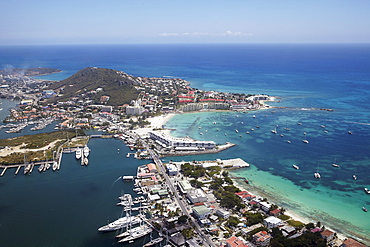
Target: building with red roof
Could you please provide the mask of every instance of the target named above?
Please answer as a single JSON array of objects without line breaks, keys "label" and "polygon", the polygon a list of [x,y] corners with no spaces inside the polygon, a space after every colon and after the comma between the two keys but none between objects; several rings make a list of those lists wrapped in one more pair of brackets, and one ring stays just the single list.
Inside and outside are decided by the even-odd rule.
[{"label": "building with red roof", "polygon": [[230,237],[226,242],[226,246],[229,247],[249,247],[249,245],[247,245],[247,243],[238,237],[234,236]]}]

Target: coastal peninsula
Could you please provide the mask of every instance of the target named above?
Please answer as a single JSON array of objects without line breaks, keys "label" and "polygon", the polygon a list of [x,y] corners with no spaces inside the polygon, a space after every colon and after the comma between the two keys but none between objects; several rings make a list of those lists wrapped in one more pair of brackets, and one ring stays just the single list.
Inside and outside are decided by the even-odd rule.
[{"label": "coastal peninsula", "polygon": [[[142,78],[130,85],[138,92],[129,104],[117,105],[110,105],[110,95],[106,94],[104,87],[80,91],[78,93],[84,92],[84,96],[70,95],[62,101],[58,101],[63,95],[63,90],[67,90],[65,85],[54,90],[49,88],[41,93],[39,98],[34,98],[39,94],[32,94],[28,99],[24,94],[23,103],[18,109],[12,109],[8,122],[27,124],[44,116],[54,120],[63,120],[56,126],[60,129],[97,129],[108,133],[99,137],[117,137],[131,145],[133,150],[137,149],[138,153],[137,157],[152,159],[155,163],[154,170],[158,170],[158,175],[154,176],[157,182],[145,179],[148,189],[150,184],[155,185],[164,184],[171,188],[161,194],[152,190],[148,195],[158,194],[159,200],[147,200],[154,205],[156,210],[154,214],[161,218],[164,211],[161,201],[168,201],[172,205],[180,207],[182,212],[165,216],[166,220],[175,222],[171,229],[179,228],[183,222],[188,223],[193,230],[181,231],[178,240],[182,234],[185,240],[198,239],[211,246],[217,244],[237,242],[246,246],[250,244],[264,244],[258,239],[263,238],[269,243],[285,243],[291,237],[300,241],[308,241],[315,238],[314,246],[324,246],[328,243],[337,244],[344,239],[338,238],[334,231],[322,228],[320,224],[307,223],[299,222],[286,217],[284,210],[247,190],[234,185],[234,181],[240,178],[231,178],[227,171],[220,169],[220,161],[212,162],[184,162],[180,164],[172,163],[162,165],[160,160],[161,148],[173,150],[179,153],[168,153],[173,156],[189,150],[165,144],[176,140],[168,135],[168,130],[164,131],[165,121],[176,113],[181,114],[185,112],[204,111],[233,111],[242,113],[263,108],[268,109],[264,102],[275,98],[265,95],[250,95],[198,90],[189,87],[189,83],[180,79],[158,78]],[[192,183],[190,190],[203,191],[208,191],[213,199],[202,202],[187,202],[186,198],[193,198],[190,193],[184,193],[181,189],[183,182],[184,188],[189,188],[183,180]],[[206,144],[213,147],[212,140],[202,142],[183,140],[183,145],[189,143],[187,148],[195,143],[198,150],[200,145]],[[147,166],[145,173],[151,173],[154,166]],[[162,140],[162,136],[155,131],[167,132]],[[114,81],[120,87],[125,83],[118,81]],[[146,150],[148,154],[144,155],[140,150]],[[97,68],[88,68],[93,73]],[[100,96],[90,98],[90,94]],[[160,230],[164,227],[155,227]],[[199,234],[200,238],[194,235]]]}]

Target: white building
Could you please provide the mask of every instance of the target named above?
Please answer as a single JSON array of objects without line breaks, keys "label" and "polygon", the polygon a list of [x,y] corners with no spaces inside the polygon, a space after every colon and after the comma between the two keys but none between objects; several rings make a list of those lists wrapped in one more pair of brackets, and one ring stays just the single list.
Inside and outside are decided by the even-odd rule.
[{"label": "white building", "polygon": [[176,176],[178,173],[178,167],[174,164],[167,164],[167,171],[169,176]]},{"label": "white building", "polygon": [[217,209],[215,213],[217,215],[225,219],[228,219],[230,215],[230,212],[227,211],[223,209]]},{"label": "white building", "polygon": [[282,220],[279,219],[273,216],[271,216],[269,217],[265,219],[264,219],[263,223],[267,228],[271,229],[279,226],[283,224]]},{"label": "white building", "polygon": [[186,195],[188,199],[189,199],[192,204],[202,202],[206,202],[208,199],[205,193],[200,189],[192,189],[194,190],[189,190]]},{"label": "white building", "polygon": [[198,150],[211,149],[215,148],[216,145],[214,141],[199,141],[187,138],[176,138],[169,136],[163,134],[163,133],[155,131],[151,131],[153,132],[149,132],[150,136],[150,138],[163,146],[170,147],[172,147],[179,150],[183,150],[184,149],[188,151],[191,150]]}]

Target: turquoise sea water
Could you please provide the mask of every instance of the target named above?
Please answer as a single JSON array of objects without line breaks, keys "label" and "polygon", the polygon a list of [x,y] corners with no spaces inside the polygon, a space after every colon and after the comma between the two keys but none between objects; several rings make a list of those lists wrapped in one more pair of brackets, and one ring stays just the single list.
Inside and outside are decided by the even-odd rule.
[{"label": "turquoise sea water", "polygon": [[[63,79],[88,66],[96,66],[121,70],[133,75],[154,77],[171,76],[182,78],[191,82],[193,87],[208,90],[229,91],[243,93],[265,93],[282,97],[281,102],[271,104],[275,106],[289,107],[284,109],[264,110],[249,113],[211,112],[184,114],[173,117],[165,126],[176,129],[172,133],[176,136],[188,136],[202,140],[214,140],[219,143],[232,142],[238,145],[219,154],[184,157],[170,157],[165,160],[196,160],[242,158],[252,165],[249,169],[233,171],[236,176],[242,176],[251,181],[248,188],[297,213],[347,234],[355,236],[370,244],[370,214],[360,210],[363,205],[370,209],[370,196],[365,194],[363,187],[370,187],[370,104],[370,45],[303,45],[134,45],[112,46],[54,46],[0,47],[0,68],[11,67],[48,67],[62,69],[62,73],[42,77],[57,80]],[[126,166],[134,168],[141,162],[113,155],[123,143],[112,140],[91,140],[92,149],[91,166],[83,170],[70,155],[63,157],[62,170],[56,173],[39,174],[35,172],[30,176],[18,176],[14,179],[11,171],[0,179],[0,245],[13,246],[65,246],[62,241],[66,241],[67,245],[86,246],[94,242],[99,246],[111,245],[115,241],[111,235],[98,234],[95,229],[109,220],[117,218],[120,213],[114,201],[122,189],[126,190],[128,184],[115,183],[111,192],[110,185],[122,174],[127,174]],[[30,231],[27,241],[18,239],[18,233]],[[54,215],[45,205],[50,203],[58,213]],[[323,177],[318,181],[312,176],[317,170]],[[332,108],[333,112],[315,110],[310,108]],[[77,227],[73,227],[73,221],[84,222]],[[277,125],[278,135],[270,133]],[[331,167],[335,161],[341,168]],[[300,170],[293,169],[292,164],[298,165]],[[358,180],[351,179],[353,174],[357,174]],[[302,139],[307,139],[310,144],[303,144]],[[285,126],[291,131],[284,131]]]},{"label": "turquoise sea water", "polygon": [[[300,216],[307,218],[313,222],[319,221],[339,232],[355,236],[367,241],[367,234],[370,230],[370,219],[368,214],[362,211],[361,207],[370,203],[369,196],[365,193],[363,188],[369,185],[369,162],[368,151],[370,147],[367,134],[359,134],[368,132],[370,126],[357,123],[350,125],[357,132],[351,136],[347,132],[348,125],[333,120],[333,113],[313,110],[307,110],[277,109],[275,114],[268,110],[247,113],[223,113],[217,112],[184,114],[175,116],[165,127],[177,129],[171,133],[176,136],[189,136],[202,140],[214,140],[220,143],[230,141],[238,145],[218,154],[188,157],[171,157],[172,160],[215,159],[241,158],[251,164],[250,168],[236,170],[231,173],[237,177],[245,177],[251,182],[248,186],[241,180],[239,184],[245,188],[265,197]],[[318,180],[313,176],[317,170],[323,177]],[[278,134],[274,134],[270,131],[277,125]],[[333,162],[339,164],[340,168],[332,167]],[[353,174],[357,174],[358,180],[351,179]],[[301,169],[295,170],[292,164],[298,165]],[[303,138],[309,140],[308,144],[302,143]],[[289,127],[289,132],[283,129]],[[287,140],[291,141],[290,145]]]}]

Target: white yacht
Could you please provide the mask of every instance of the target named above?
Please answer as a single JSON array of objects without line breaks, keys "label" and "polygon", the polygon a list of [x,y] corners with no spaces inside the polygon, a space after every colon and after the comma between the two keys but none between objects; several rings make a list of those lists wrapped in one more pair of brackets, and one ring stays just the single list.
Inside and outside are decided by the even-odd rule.
[{"label": "white yacht", "polygon": [[85,157],[83,160],[83,163],[86,167],[89,163],[89,162],[88,158]]},{"label": "white yacht", "polygon": [[52,170],[55,171],[58,167],[58,163],[55,161],[54,161],[52,166]]},{"label": "white yacht", "polygon": [[305,139],[301,141],[305,142],[304,143],[308,144],[309,142],[309,141]]},{"label": "white yacht", "polygon": [[139,224],[142,220],[141,218],[137,216],[133,216],[129,217],[125,216],[118,219],[113,222],[99,228],[98,227],[98,231],[104,232],[117,230],[120,229],[121,229],[129,225],[129,224],[134,225]]},{"label": "white yacht", "polygon": [[147,243],[143,245],[143,247],[147,247],[158,244],[159,243],[163,241],[164,239],[163,237],[159,237],[155,239],[154,239]]},{"label": "white yacht", "polygon": [[130,229],[129,229],[126,231],[116,236],[116,238],[121,238],[126,237],[131,235],[135,232],[145,231],[149,228],[151,228],[147,225],[146,224]]},{"label": "white yacht", "polygon": [[147,226],[146,228],[142,228],[138,229],[135,231],[130,231],[130,235],[118,241],[118,243],[123,243],[129,241],[129,242],[144,236],[152,232],[152,228],[151,228]]},{"label": "white yacht", "polygon": [[82,148],[81,150],[78,146],[77,148],[75,154],[76,159],[80,159],[82,155]]},{"label": "white yacht", "polygon": [[276,128],[270,131],[273,132],[271,133],[277,134]]},{"label": "white yacht", "polygon": [[85,158],[86,157],[90,156],[89,155],[90,149],[87,147],[89,146],[85,146],[83,150]]},{"label": "white yacht", "polygon": [[314,176],[315,178],[320,179],[321,177],[320,173],[316,172],[315,171]]},{"label": "white yacht", "polygon": [[364,189],[367,194],[370,194],[370,190],[369,189],[365,187]]},{"label": "white yacht", "polygon": [[298,170],[299,170],[299,166],[295,165],[293,165],[293,168],[297,169]]},{"label": "white yacht", "polygon": [[44,164],[41,164],[38,169],[39,172],[42,172],[44,169]]}]

